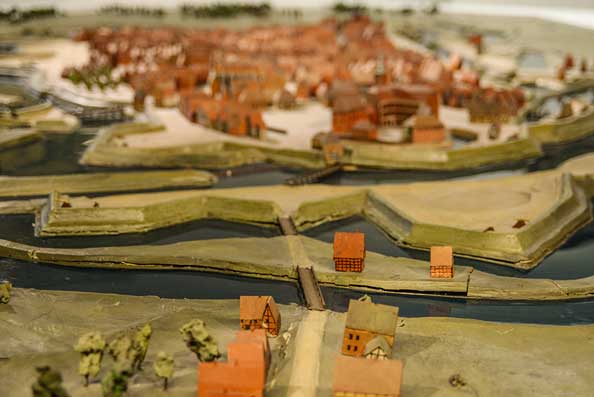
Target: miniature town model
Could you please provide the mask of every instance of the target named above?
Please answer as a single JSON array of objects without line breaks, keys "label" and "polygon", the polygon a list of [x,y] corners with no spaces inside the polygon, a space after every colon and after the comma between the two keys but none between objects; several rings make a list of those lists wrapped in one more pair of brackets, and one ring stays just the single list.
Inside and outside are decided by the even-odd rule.
[{"label": "miniature town model", "polygon": [[496,4],[458,0],[296,4],[285,2],[222,2],[55,1],[39,7],[36,1],[4,0],[0,10],[0,397],[370,397],[507,396],[591,397],[594,386],[594,225],[594,7],[581,0],[521,0]]}]

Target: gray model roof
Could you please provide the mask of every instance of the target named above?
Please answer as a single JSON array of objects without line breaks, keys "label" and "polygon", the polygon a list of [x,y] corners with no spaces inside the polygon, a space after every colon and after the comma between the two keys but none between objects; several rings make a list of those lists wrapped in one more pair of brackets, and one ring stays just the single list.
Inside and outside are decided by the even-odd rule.
[{"label": "gray model roof", "polygon": [[350,300],[346,323],[346,327],[352,329],[363,330],[378,334],[393,336],[397,327],[398,317],[398,307],[372,303],[368,301]]},{"label": "gray model roof", "polygon": [[386,338],[380,335],[378,335],[369,341],[365,346],[364,355],[366,356],[377,348],[379,347],[387,356],[387,358],[391,358],[392,352],[392,348],[389,344]]}]

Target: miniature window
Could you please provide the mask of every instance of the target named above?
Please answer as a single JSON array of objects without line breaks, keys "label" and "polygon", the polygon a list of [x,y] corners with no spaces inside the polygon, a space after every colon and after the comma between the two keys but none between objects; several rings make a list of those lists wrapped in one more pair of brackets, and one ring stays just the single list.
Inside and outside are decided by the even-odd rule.
[{"label": "miniature window", "polygon": [[350,351],[351,349],[351,345],[347,345],[347,351]]},{"label": "miniature window", "polygon": [[354,346],[354,351],[357,351],[358,350],[358,346]]},{"label": "miniature window", "polygon": [[353,338],[353,334],[349,334],[349,340],[352,340]]},{"label": "miniature window", "polygon": [[356,335],[356,340],[359,340],[360,338],[360,336],[358,335]]}]

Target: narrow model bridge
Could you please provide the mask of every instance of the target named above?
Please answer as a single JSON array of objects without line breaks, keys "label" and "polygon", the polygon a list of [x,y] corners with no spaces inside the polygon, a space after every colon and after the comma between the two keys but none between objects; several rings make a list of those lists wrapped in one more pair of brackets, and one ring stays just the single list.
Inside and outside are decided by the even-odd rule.
[{"label": "narrow model bridge", "polygon": [[311,173],[287,179],[285,182],[285,184],[292,186],[304,185],[318,182],[323,179],[342,170],[342,164],[336,164],[327,167],[323,169],[315,171]]},{"label": "narrow model bridge", "polygon": [[316,277],[312,267],[306,267],[298,266],[297,269],[299,281],[306,303],[307,308],[311,310],[318,310],[322,311],[325,310],[325,302]]},{"label": "narrow model bridge", "polygon": [[278,221],[281,231],[283,235],[296,235],[298,234],[295,226],[293,221],[291,217],[287,216],[288,217],[280,217],[279,216]]}]

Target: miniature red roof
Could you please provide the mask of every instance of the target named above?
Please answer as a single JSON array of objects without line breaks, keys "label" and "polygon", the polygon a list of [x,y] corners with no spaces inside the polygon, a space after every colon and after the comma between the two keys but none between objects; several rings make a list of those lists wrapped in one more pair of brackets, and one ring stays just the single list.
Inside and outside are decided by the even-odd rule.
[{"label": "miniature red roof", "polygon": [[240,319],[245,320],[258,319],[262,318],[267,304],[270,305],[270,308],[274,317],[278,317],[278,309],[274,300],[272,296],[240,296]]},{"label": "miniature red roof", "polygon": [[366,395],[399,396],[402,380],[403,363],[399,360],[373,360],[362,358],[356,358],[342,355],[337,357],[335,366],[334,375],[333,391]]},{"label": "miniature red roof", "polygon": [[453,267],[453,251],[451,246],[435,246],[431,248],[431,257],[430,261],[432,266],[442,266]]},{"label": "miniature red roof", "polygon": [[364,259],[365,255],[365,235],[360,232],[336,232],[334,236],[334,258]]}]

